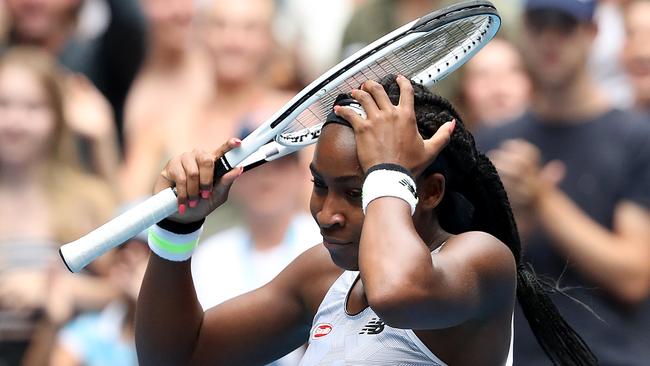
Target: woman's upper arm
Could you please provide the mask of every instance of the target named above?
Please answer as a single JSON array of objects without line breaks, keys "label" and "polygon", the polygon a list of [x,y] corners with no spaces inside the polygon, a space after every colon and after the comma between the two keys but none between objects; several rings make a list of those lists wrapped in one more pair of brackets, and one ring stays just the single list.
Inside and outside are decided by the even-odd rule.
[{"label": "woman's upper arm", "polygon": [[484,319],[505,308],[513,306],[516,284],[516,269],[514,257],[508,248],[501,242],[489,234],[478,232],[469,232],[458,235],[447,241],[441,251],[431,254],[432,270],[420,281],[405,284],[391,290],[392,295],[385,297],[390,299],[372,309],[388,324],[394,327],[414,329],[442,329],[456,326],[471,320]]},{"label": "woman's upper arm", "polygon": [[313,314],[309,303],[314,299],[306,299],[307,293],[312,291],[307,288],[316,281],[311,281],[318,273],[319,269],[311,265],[315,252],[313,248],[299,257],[268,284],[258,289],[229,300],[210,309],[205,314],[193,359],[192,365],[208,365],[261,364],[270,362],[288,353],[306,342],[310,331]]},{"label": "woman's upper arm", "polygon": [[446,294],[446,302],[459,318],[458,323],[472,318],[476,319],[494,313],[494,311],[513,304],[516,286],[516,266],[514,257],[508,247],[496,238],[488,234],[480,232],[469,232],[456,237],[455,242],[451,242],[437,254],[433,254],[434,262],[442,274],[441,280],[444,285],[443,290]]}]

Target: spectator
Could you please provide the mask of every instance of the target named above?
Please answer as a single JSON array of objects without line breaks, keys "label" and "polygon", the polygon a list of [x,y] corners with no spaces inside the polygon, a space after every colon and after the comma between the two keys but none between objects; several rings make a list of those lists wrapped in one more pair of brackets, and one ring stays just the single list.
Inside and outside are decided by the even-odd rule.
[{"label": "spectator", "polygon": [[513,119],[521,115],[528,106],[532,85],[524,65],[520,52],[513,44],[502,38],[496,38],[489,43],[466,64],[460,71],[460,93],[459,97],[468,127],[473,130],[481,126],[495,126]]},{"label": "spectator", "polygon": [[401,0],[397,1],[387,0],[377,0],[375,1],[367,1],[359,7],[353,14],[344,32],[341,52],[343,58],[348,56],[359,50],[368,44],[404,24],[437,9],[443,6],[445,0]]},{"label": "spectator", "polygon": [[[115,186],[117,182],[116,176],[119,168],[119,149],[116,129],[111,106],[104,96],[93,85],[90,81],[80,74],[68,75],[62,74],[63,82],[63,99],[64,115],[67,126],[73,134],[74,142],[77,147],[76,151],[80,158],[82,168],[88,172],[111,184],[112,189],[117,193]],[[80,145],[88,148],[89,156],[84,160],[84,150],[79,150]]]},{"label": "spectator", "polygon": [[624,18],[627,37],[623,51],[622,56],[625,66],[630,77],[635,93],[635,106],[640,110],[650,117],[650,44],[647,39],[650,39],[650,1],[642,0],[630,0],[624,6]]},{"label": "spectator", "polygon": [[[328,69],[340,61],[340,48],[344,30],[357,3],[364,0],[312,0],[307,2],[302,0],[283,0],[278,3],[278,20],[274,26],[274,33],[280,44],[289,49],[295,54],[296,77],[301,84],[300,89],[315,79]],[[323,31],[326,27],[327,33]]]},{"label": "spectator", "polygon": [[[366,1],[355,10],[344,32],[341,48],[341,58],[347,57],[373,41],[411,21],[443,7],[458,2],[451,0],[377,0],[373,1]],[[435,85],[435,93],[451,100],[459,94],[459,85],[458,74],[452,73]],[[519,8],[516,0],[494,0],[500,13],[508,13]],[[509,17],[511,16],[504,16],[504,24]]]},{"label": "spectator", "polygon": [[[291,155],[258,167],[246,173],[237,180],[231,192],[231,196],[243,213],[244,223],[208,238],[200,245],[192,260],[192,271],[198,298],[202,306],[206,310],[224,301],[262,286],[271,280],[300,254],[307,249],[323,240],[319,230],[310,216],[299,208],[302,199],[301,190],[305,178],[298,155]],[[300,349],[272,364],[276,366],[297,365],[304,350]],[[230,281],[220,281],[214,280],[228,277]]]},{"label": "spectator", "polygon": [[631,82],[626,74],[620,55],[624,46],[625,30],[621,6],[628,0],[598,0],[593,22],[598,26],[598,33],[592,46],[588,63],[588,67],[593,77],[600,88],[607,91],[607,97],[613,106],[620,109],[627,109],[633,105],[633,92]]},{"label": "spectator", "polygon": [[[150,189],[151,181],[146,170],[142,170],[143,162],[151,160],[151,165],[157,165],[153,162],[169,153],[168,149],[172,149],[178,144],[179,128],[189,128],[190,122],[198,117],[198,111],[204,109],[211,92],[209,72],[197,45],[193,23],[195,16],[195,10],[192,2],[184,0],[141,0],[142,6],[148,22],[148,50],[145,60],[129,93],[125,113],[126,162],[121,172],[121,181],[127,185],[122,190],[125,199],[129,201],[139,198]],[[141,185],[140,189],[132,190],[134,182]]]},{"label": "spectator", "polygon": [[[194,107],[180,110],[175,102],[172,108],[162,108],[168,116],[175,116],[171,121],[173,126],[160,127],[160,122],[152,117],[137,123],[142,128],[130,132],[126,155],[124,181],[131,199],[150,194],[152,183],[163,162],[180,152],[193,148],[213,149],[216,142],[243,134],[239,131],[250,131],[271,115],[289,99],[289,95],[272,88],[265,82],[267,76],[265,66],[270,56],[272,47],[271,27],[274,11],[272,0],[251,0],[237,1],[215,0],[207,5],[199,21],[201,42],[205,47],[212,74],[205,72],[204,79],[210,81],[209,99],[205,101],[199,99]],[[184,84],[180,83],[170,89],[178,95]]]},{"label": "spectator", "polygon": [[[596,32],[592,17],[596,1],[565,0],[526,0],[524,32],[524,55],[534,83],[531,111],[510,124],[483,132],[478,139],[480,146],[488,150],[505,186],[519,222],[527,260],[531,262],[537,274],[552,280],[554,289],[553,300],[567,320],[592,348],[603,365],[645,365],[650,357],[650,323],[648,294],[650,287],[650,192],[650,126],[641,123],[634,114],[613,109],[604,93],[597,88],[587,69],[587,60]],[[515,364],[536,366],[548,364],[528,327],[521,311],[515,313]]]},{"label": "spectator", "polygon": [[[23,357],[45,309],[49,289],[50,263],[58,260],[56,251],[59,245],[77,238],[106,220],[112,212],[114,202],[112,192],[104,183],[79,171],[73,162],[77,161],[64,118],[62,92],[58,83],[59,73],[53,60],[41,51],[29,48],[9,49],[0,59],[0,200],[2,204],[0,208],[0,363],[17,364]],[[81,275],[67,283],[70,287],[84,290],[56,294],[72,307],[91,307],[103,304],[115,294],[99,278]],[[101,260],[92,267],[100,274],[105,268]]]},{"label": "spectator", "polygon": [[40,1],[22,0],[7,0],[6,4],[10,22],[9,45],[25,44],[42,47],[58,57],[59,61],[68,69],[86,75],[108,99],[113,107],[118,130],[120,136],[124,101],[132,80],[144,54],[144,26],[137,1],[127,0],[104,0],[110,11],[110,21],[105,31],[94,38],[86,39],[75,34],[77,19],[83,0],[44,0]]}]

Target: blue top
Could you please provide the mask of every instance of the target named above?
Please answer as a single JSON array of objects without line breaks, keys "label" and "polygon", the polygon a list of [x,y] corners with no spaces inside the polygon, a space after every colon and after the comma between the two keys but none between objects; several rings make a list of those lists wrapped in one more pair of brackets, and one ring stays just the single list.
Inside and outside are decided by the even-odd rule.
[{"label": "blue top", "polygon": [[112,303],[100,313],[85,313],[74,319],[61,330],[60,341],[65,348],[79,359],[81,364],[88,366],[138,366],[134,340],[123,339],[122,331],[126,309],[122,303]]},{"label": "blue top", "polygon": [[[650,121],[630,112],[612,110],[592,120],[575,123],[544,123],[529,112],[510,124],[476,134],[477,145],[484,151],[496,148],[505,139],[522,138],[539,147],[544,162],[557,159],[566,164],[566,174],[559,186],[587,215],[607,229],[612,229],[615,206],[622,201],[630,201],[650,209]],[[544,232],[538,230],[528,238],[523,238],[525,260],[532,262],[536,274],[551,278],[575,300],[561,294],[552,294],[551,298],[565,318],[583,338],[599,358],[602,365],[648,365],[650,358],[650,299],[635,306],[625,305],[598,288],[578,271],[567,258],[557,251],[549,238]],[[531,366],[551,364],[538,345],[522,312],[518,308],[515,315],[515,364]],[[574,300],[579,301],[591,308],[593,313]]]}]

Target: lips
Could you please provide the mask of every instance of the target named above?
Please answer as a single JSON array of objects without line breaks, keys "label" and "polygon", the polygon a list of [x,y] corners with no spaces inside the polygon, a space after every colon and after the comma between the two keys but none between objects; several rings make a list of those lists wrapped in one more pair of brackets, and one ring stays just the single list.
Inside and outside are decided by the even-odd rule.
[{"label": "lips", "polygon": [[329,248],[333,248],[347,246],[352,244],[352,242],[350,241],[343,240],[325,236],[323,236],[323,243],[325,247]]}]

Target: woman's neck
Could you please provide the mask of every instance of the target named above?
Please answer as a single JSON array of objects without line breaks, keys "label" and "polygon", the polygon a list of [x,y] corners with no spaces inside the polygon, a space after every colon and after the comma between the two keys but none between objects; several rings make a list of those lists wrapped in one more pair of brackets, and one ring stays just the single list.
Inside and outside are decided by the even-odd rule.
[{"label": "woman's neck", "polygon": [[211,105],[212,109],[218,111],[223,116],[229,116],[234,117],[255,109],[265,94],[265,89],[257,83],[251,82],[250,83],[234,84],[218,84]]},{"label": "woman's neck", "polygon": [[53,31],[37,37],[25,37],[17,33],[15,29],[10,31],[11,41],[20,44],[28,44],[37,46],[45,49],[54,55],[58,55],[64,48],[69,39],[74,38],[74,33],[75,27],[74,22],[64,21],[64,23],[53,27]]},{"label": "woman's neck", "polygon": [[151,45],[151,49],[147,55],[145,62],[145,68],[151,71],[166,72],[173,72],[177,70],[182,70],[182,65],[186,62],[188,51],[184,48],[172,49],[154,45],[155,43]]},{"label": "woman's neck", "polygon": [[427,214],[424,214],[425,217],[420,216],[414,223],[416,230],[423,241],[427,244],[428,248],[432,251],[445,242],[451,235],[451,234],[442,229],[435,213],[432,211]]},{"label": "woman's neck", "polygon": [[36,184],[39,184],[44,181],[47,169],[47,165],[44,163],[40,163],[29,165],[7,165],[9,164],[0,165],[0,186],[11,188],[32,187]]}]

